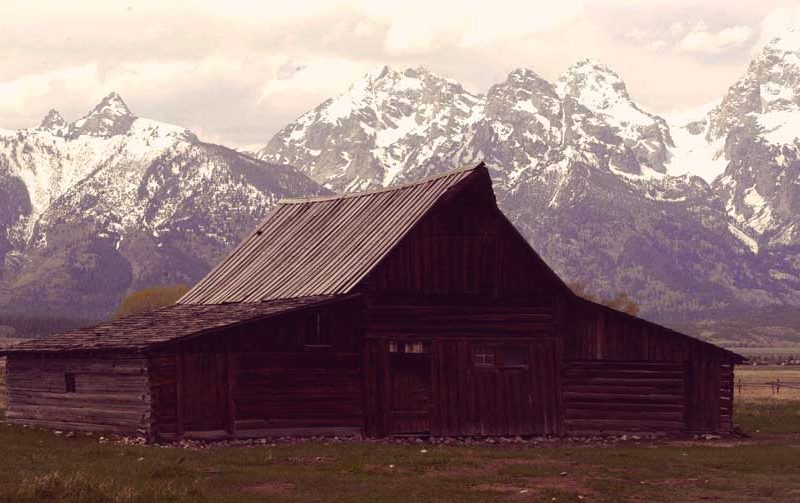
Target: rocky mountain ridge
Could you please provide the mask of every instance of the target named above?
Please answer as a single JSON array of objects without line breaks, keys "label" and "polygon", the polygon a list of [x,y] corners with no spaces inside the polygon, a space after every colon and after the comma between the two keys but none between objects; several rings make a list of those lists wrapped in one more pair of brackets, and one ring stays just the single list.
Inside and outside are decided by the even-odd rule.
[{"label": "rocky mountain ridge", "polygon": [[69,124],[55,111],[50,110],[38,128],[7,132],[0,136],[0,244],[0,305],[7,311],[36,311],[85,317],[103,317],[113,310],[127,290],[163,283],[192,283],[198,279],[281,198],[328,192],[291,167],[267,163],[222,146],[202,142],[187,129],[135,116],[117,93],[111,93],[81,119]]},{"label": "rocky mountain ridge", "polygon": [[413,179],[484,160],[491,169],[500,204],[543,257],[566,279],[589,282],[597,292],[626,291],[642,303],[644,315],[661,320],[710,316],[800,303],[800,238],[796,221],[800,176],[794,124],[800,117],[794,101],[795,87],[800,80],[800,37],[792,31],[768,44],[716,108],[704,116],[685,124],[671,124],[634,102],[620,76],[598,61],[584,60],[573,65],[553,84],[526,68],[515,70],[484,94],[472,94],[456,82],[419,67],[400,71],[387,67],[365,76],[340,97],[329,99],[277,133],[257,155],[266,161],[291,163],[323,185],[337,191],[360,190]]}]

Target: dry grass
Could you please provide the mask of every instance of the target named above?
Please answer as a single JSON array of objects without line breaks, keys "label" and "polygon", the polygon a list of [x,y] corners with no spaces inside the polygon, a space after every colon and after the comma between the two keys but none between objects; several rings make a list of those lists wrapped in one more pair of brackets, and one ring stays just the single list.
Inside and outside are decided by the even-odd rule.
[{"label": "dry grass", "polygon": [[[737,400],[796,401],[800,401],[800,367],[764,367],[742,366],[736,369],[734,385]],[[766,384],[778,380],[785,384],[781,388],[779,393],[773,393],[773,388]],[[740,395],[738,385],[740,379],[743,384]],[[755,383],[764,385],[761,386],[750,386]],[[791,383],[794,388],[786,386]]]}]

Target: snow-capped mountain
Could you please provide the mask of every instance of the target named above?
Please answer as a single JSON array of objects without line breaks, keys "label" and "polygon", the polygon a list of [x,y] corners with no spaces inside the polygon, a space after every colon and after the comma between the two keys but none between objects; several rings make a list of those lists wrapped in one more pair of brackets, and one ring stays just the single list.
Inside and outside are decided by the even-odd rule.
[{"label": "snow-capped mountain", "polygon": [[0,304],[7,310],[33,307],[89,316],[105,315],[117,305],[123,294],[131,289],[156,284],[195,281],[281,197],[321,193],[324,189],[292,168],[261,161],[222,146],[205,143],[184,128],[134,116],[119,95],[111,93],[83,118],[68,124],[56,111],[50,110],[38,128],[2,132],[0,142]]},{"label": "snow-capped mountain", "polygon": [[35,306],[95,316],[109,312],[126,290],[152,284],[195,281],[280,197],[363,190],[407,181],[484,160],[491,170],[501,206],[544,258],[567,280],[588,282],[597,293],[627,292],[642,304],[644,316],[669,321],[800,305],[800,31],[791,31],[769,43],[722,99],[688,118],[666,120],[636,103],[620,75],[597,61],[585,60],[572,65],[553,83],[521,67],[480,95],[424,68],[376,70],[282,129],[254,156],[203,142],[185,128],[136,117],[117,94],[109,95],[83,118],[70,123],[51,110],[37,128],[0,132],[0,306]]},{"label": "snow-capped mountain", "polygon": [[482,99],[470,94],[454,81],[437,76],[423,68],[409,69],[401,73],[385,67],[378,71],[368,74],[339,97],[327,101],[282,130],[271,139],[262,156],[271,162],[302,166],[305,173],[336,191],[356,191],[397,182],[405,166],[420,166],[442,153],[449,156],[463,146],[466,139],[464,135],[479,117],[484,105]]},{"label": "snow-capped mountain", "polygon": [[328,100],[279,132],[257,155],[265,161],[291,163],[324,186],[341,191],[384,186],[484,160],[492,172],[500,203],[524,234],[556,270],[569,280],[589,281],[600,292],[627,291],[643,304],[647,315],[660,319],[800,303],[800,225],[796,225],[800,172],[792,120],[800,126],[794,95],[800,100],[800,38],[792,33],[769,44],[719,105],[695,120],[673,125],[633,101],[620,75],[597,61],[585,60],[570,66],[554,84],[527,69],[518,69],[483,94],[470,93],[456,82],[421,68],[398,71],[387,67],[365,76],[342,95]]}]

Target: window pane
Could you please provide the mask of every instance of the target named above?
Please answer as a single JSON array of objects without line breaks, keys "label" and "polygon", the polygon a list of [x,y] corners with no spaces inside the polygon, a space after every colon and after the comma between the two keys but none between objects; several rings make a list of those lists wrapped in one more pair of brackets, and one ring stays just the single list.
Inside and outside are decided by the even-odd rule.
[{"label": "window pane", "polygon": [[407,343],[405,346],[405,353],[428,353],[427,348],[425,344],[421,342],[416,342],[414,343]]},{"label": "window pane", "polygon": [[493,349],[489,348],[482,348],[474,350],[473,355],[473,362],[475,366],[490,367],[495,365],[495,355]]}]

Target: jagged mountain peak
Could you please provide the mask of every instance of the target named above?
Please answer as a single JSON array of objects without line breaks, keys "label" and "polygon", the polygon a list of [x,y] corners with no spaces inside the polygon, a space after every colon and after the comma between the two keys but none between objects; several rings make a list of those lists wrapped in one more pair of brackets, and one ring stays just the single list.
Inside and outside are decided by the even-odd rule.
[{"label": "jagged mountain peak", "polygon": [[529,68],[522,67],[511,71],[507,77],[505,82],[528,86],[532,84],[545,87],[553,88],[552,84],[537,73]]},{"label": "jagged mountain peak", "polygon": [[584,59],[573,64],[560,76],[558,88],[562,96],[571,96],[591,110],[599,111],[613,108],[617,103],[631,101],[625,84],[621,77],[609,67],[599,61],[591,59]]},{"label": "jagged mountain peak", "polygon": [[58,136],[63,136],[68,129],[68,123],[63,118],[58,111],[54,109],[50,109],[43,119],[39,127],[40,130],[47,131]]},{"label": "jagged mountain peak", "polygon": [[73,138],[84,135],[103,137],[108,137],[127,132],[136,118],[132,113],[120,95],[114,91],[106,96],[86,115],[74,123],[68,136]]},{"label": "jagged mountain peak", "polygon": [[452,79],[440,75],[421,65],[398,70],[387,65],[381,68],[369,72],[360,80],[351,85],[349,91],[378,93],[420,91],[437,88],[451,88],[456,92],[465,92],[460,83]]},{"label": "jagged mountain peak", "polygon": [[102,115],[110,117],[116,117],[128,115],[133,115],[125,102],[117,92],[111,92],[102,99],[92,110],[88,115]]}]

